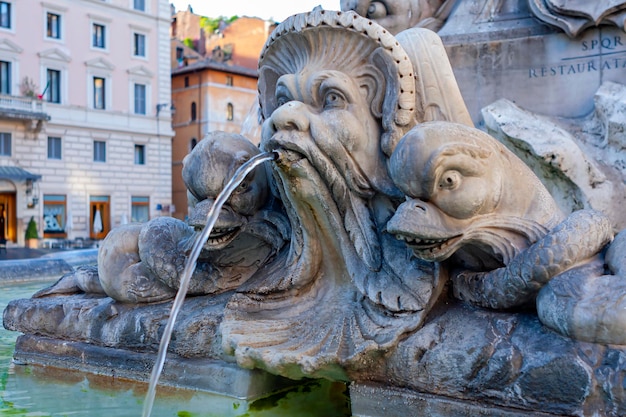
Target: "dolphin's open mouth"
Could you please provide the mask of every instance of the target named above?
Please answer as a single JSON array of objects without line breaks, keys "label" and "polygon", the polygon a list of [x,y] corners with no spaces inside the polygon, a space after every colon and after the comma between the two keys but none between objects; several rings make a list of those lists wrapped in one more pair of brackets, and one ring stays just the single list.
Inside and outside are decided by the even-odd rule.
[{"label": "dolphin's open mouth", "polygon": [[458,235],[445,238],[440,238],[410,235],[402,233],[396,232],[395,237],[399,240],[404,242],[414,253],[419,258],[430,261],[442,261],[446,259],[450,256],[457,250],[462,239],[462,235]]},{"label": "dolphin's open mouth", "polygon": [[[227,224],[223,225],[216,224],[210,234],[206,242],[203,247],[204,250],[209,251],[214,251],[223,249],[236,239],[240,234],[243,229],[244,224],[230,225]],[[198,238],[198,236],[202,233],[204,226],[194,226],[194,232],[193,239],[190,239],[189,245]],[[187,249],[188,250],[192,249],[190,245]]]},{"label": "dolphin's open mouth", "polygon": [[205,248],[210,249],[214,249],[219,246],[220,247],[224,246],[231,242],[236,238],[240,231],[242,227],[219,228],[215,227],[211,232],[207,241]]}]

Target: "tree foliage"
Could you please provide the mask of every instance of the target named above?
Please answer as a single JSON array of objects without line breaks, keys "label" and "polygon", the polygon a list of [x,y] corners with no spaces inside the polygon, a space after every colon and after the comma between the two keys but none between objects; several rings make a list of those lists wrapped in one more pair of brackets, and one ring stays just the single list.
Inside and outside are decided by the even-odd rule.
[{"label": "tree foliage", "polygon": [[219,28],[220,22],[224,21],[225,23],[229,24],[240,18],[236,15],[229,18],[222,16],[215,18],[208,17],[203,15],[200,20],[200,25],[202,29],[204,29],[207,34],[211,34],[215,32]]},{"label": "tree foliage", "polygon": [[33,216],[31,216],[31,218],[27,226],[27,228],[25,232],[25,239],[38,239],[38,234],[37,225],[35,221]]},{"label": "tree foliage", "polygon": [[194,49],[195,49],[195,44],[192,38],[186,38],[183,40],[183,44],[189,48]]}]

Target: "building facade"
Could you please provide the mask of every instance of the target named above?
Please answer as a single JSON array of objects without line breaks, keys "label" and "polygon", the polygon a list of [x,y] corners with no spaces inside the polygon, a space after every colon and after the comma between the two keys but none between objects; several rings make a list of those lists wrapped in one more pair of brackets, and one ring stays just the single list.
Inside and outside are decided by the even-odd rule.
[{"label": "building facade", "polygon": [[[222,131],[242,134],[258,145],[260,138],[260,128],[258,120],[257,78],[258,57],[267,38],[276,24],[256,18],[238,18],[228,23],[222,22],[216,32],[206,36],[202,30],[198,31],[201,18],[189,10],[174,14],[171,26],[172,101],[177,109],[172,121],[175,134],[172,147],[172,197],[175,210],[171,215],[183,221],[188,213],[186,189],[182,179],[182,160],[209,131]],[[198,35],[192,41],[206,51],[204,58],[201,51],[194,51],[182,44],[182,39]]]},{"label": "building facade", "polygon": [[[172,123],[175,133],[172,148],[172,197],[175,210],[172,215],[183,220],[187,214],[187,194],[182,178],[182,163],[184,158],[208,132],[220,130],[225,132],[240,133],[246,124],[258,125],[256,114],[253,108],[257,98],[257,70],[215,62],[209,59],[205,59],[172,71],[172,100],[176,108]],[[259,139],[251,136],[251,141]]]},{"label": "building facade", "polygon": [[37,221],[40,237],[52,239],[103,239],[112,227],[128,222],[143,221],[162,215],[169,215],[171,210],[171,147],[170,48],[169,33],[171,8],[166,0],[48,0],[0,0],[0,238],[23,244],[25,227],[31,217]]}]

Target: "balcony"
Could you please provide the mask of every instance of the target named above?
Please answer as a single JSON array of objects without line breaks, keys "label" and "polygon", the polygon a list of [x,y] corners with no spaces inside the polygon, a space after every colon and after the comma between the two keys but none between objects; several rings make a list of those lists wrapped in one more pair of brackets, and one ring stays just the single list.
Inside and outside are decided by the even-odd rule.
[{"label": "balcony", "polygon": [[50,116],[45,111],[45,103],[41,100],[35,98],[6,95],[0,95],[0,119],[21,120],[26,124],[28,129],[32,131],[40,131],[43,122],[50,120]]}]

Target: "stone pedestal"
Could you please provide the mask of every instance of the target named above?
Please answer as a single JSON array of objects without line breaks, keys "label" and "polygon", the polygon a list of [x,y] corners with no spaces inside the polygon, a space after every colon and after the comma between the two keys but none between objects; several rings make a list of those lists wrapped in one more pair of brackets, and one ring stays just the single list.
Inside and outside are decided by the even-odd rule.
[{"label": "stone pedestal", "polygon": [[525,0],[504,0],[498,1],[469,0],[460,2],[439,33],[444,43],[457,81],[466,104],[475,123],[481,124],[480,109],[502,98],[508,99],[526,110],[545,115],[574,118],[588,115],[594,108],[593,97],[603,81],[610,81],[626,84],[626,33],[615,26],[603,26],[586,30],[576,38],[570,38],[559,30],[548,26],[533,16]]},{"label": "stone pedestal", "polygon": [[[24,334],[17,339],[14,357],[15,362],[19,364],[48,366],[143,382],[149,382],[156,355],[152,352],[147,353],[99,346],[78,342],[72,342]],[[184,358],[169,353],[158,383],[162,385],[212,393],[248,401],[253,401],[284,389],[295,386],[298,382],[270,374],[260,370],[248,370],[222,360],[201,358]]]},{"label": "stone pedestal", "polygon": [[354,383],[350,385],[350,394],[352,409],[352,416],[357,417],[404,417],[408,416],[425,417],[442,417],[461,416],[484,417],[547,417],[555,415],[549,414],[486,405],[468,401],[460,401],[449,397],[430,395],[400,388],[371,384]]},{"label": "stone pedestal", "polygon": [[[85,295],[14,300],[4,312],[4,327],[26,333],[17,339],[14,357],[17,363],[55,367],[145,382],[149,381],[161,337],[171,309],[171,303],[136,305],[118,303],[107,297],[94,297]],[[203,391],[251,401],[295,385],[300,382],[269,374],[259,369],[251,370],[241,368],[222,353],[218,329],[229,294],[213,297],[194,297],[186,300],[171,341],[163,372],[159,380],[162,385]]]}]

